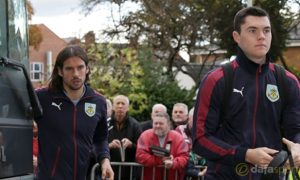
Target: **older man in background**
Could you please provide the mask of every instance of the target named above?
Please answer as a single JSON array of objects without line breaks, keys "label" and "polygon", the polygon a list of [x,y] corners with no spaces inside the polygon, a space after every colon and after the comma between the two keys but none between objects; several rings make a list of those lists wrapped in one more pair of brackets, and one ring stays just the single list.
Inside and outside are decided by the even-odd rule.
[{"label": "older man in background", "polygon": [[[142,133],[138,141],[136,157],[137,162],[144,165],[144,180],[150,180],[153,178],[157,180],[162,180],[166,175],[166,179],[173,180],[175,179],[182,180],[184,176],[184,169],[188,161],[189,155],[189,150],[188,145],[184,142],[184,138],[177,132],[170,130],[171,123],[170,118],[168,114],[163,112],[159,112],[153,116],[153,128],[145,131]],[[164,151],[158,151],[152,148],[155,147]],[[153,171],[153,167],[155,167],[155,171]],[[168,172],[165,175],[164,172]]]},{"label": "older man in background", "polygon": [[172,113],[173,127],[175,130],[176,128],[176,127],[180,125],[183,125],[187,124],[188,120],[188,106],[186,104],[182,103],[177,103],[173,105]]},{"label": "older man in background", "polygon": [[[113,111],[110,123],[108,139],[111,158],[111,162],[135,162],[136,144],[139,137],[141,133],[141,130],[138,122],[132,117],[128,115],[129,105],[129,100],[127,96],[122,95],[118,95],[113,98]],[[121,168],[121,179],[130,179],[130,167]],[[113,167],[116,177],[118,177],[119,171],[118,167]],[[133,173],[133,179],[136,179],[135,175],[138,173]]]},{"label": "older man in background", "polygon": [[142,122],[141,125],[142,132],[149,129],[152,129],[152,122],[153,124],[152,119],[153,117],[156,113],[161,112],[167,113],[167,109],[165,105],[161,104],[154,104],[152,108],[151,117],[151,119],[147,121]]}]

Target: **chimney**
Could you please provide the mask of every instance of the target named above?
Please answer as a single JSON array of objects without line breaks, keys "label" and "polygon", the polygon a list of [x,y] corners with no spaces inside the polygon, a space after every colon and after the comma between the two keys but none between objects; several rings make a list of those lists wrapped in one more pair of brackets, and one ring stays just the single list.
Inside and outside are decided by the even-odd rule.
[{"label": "chimney", "polygon": [[51,76],[52,70],[52,51],[47,51],[46,54],[46,58],[47,62],[46,67],[46,80],[49,80]]}]

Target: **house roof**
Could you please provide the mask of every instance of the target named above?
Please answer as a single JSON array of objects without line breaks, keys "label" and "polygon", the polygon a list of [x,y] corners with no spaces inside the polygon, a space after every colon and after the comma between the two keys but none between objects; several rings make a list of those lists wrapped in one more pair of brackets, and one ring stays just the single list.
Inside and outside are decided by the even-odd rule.
[{"label": "house roof", "polygon": [[36,49],[32,46],[29,47],[29,60],[32,61],[39,61],[47,59],[45,54],[49,51],[53,52],[52,53],[52,60],[54,61],[57,55],[60,51],[62,49],[67,46],[67,44],[63,39],[58,36],[46,26],[43,24],[37,24],[37,26],[41,32],[43,39],[38,48]]}]

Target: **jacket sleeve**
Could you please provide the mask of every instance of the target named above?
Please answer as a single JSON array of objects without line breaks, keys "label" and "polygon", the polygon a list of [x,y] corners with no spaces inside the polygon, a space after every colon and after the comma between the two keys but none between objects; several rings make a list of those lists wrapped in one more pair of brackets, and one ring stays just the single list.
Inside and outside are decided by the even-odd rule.
[{"label": "jacket sleeve", "polygon": [[225,86],[224,75],[221,67],[208,74],[202,81],[200,85],[197,97],[195,108],[194,118],[193,123],[193,151],[203,157],[209,160],[217,161],[223,164],[234,165],[245,161],[245,156],[247,149],[245,148],[233,146],[227,143],[216,136],[216,132],[219,126],[221,108]]},{"label": "jacket sleeve", "polygon": [[[146,136],[149,134],[148,133],[142,133],[139,139],[138,140],[136,154],[136,161],[141,164],[145,166],[153,166],[162,165],[163,163],[160,157],[156,156],[151,153],[149,140],[146,138],[150,138]],[[147,132],[146,130],[145,132]]]},{"label": "jacket sleeve", "polygon": [[192,177],[198,177],[199,175],[199,173],[200,169],[196,168],[192,161],[188,161],[188,163],[185,169],[185,175]]},{"label": "jacket sleeve", "polygon": [[186,166],[188,162],[189,158],[189,150],[188,146],[184,141],[183,137],[182,136],[178,134],[178,137],[176,137],[175,156],[173,162],[172,170],[173,169],[184,169]]},{"label": "jacket sleeve", "polygon": [[[45,98],[45,94],[44,96],[42,95],[41,94],[41,89],[35,89],[35,92],[39,101],[41,105],[41,107],[45,107],[43,105],[45,104],[43,104],[45,100],[44,100]],[[43,117],[42,115],[41,117],[39,117],[33,120],[36,120],[34,121],[38,123]]]},{"label": "jacket sleeve", "polygon": [[287,101],[287,103],[283,112],[283,116],[282,123],[284,131],[284,137],[296,143],[300,143],[300,86],[298,81],[296,77],[290,73],[288,71],[287,74],[289,87],[288,85],[287,91],[288,91],[286,95]]},{"label": "jacket sleeve", "polygon": [[106,115],[107,116],[106,104],[104,103],[103,102],[100,114],[102,114],[101,118],[98,123],[96,128],[93,140],[94,142],[94,147],[97,157],[98,162],[100,162],[105,158],[106,158],[110,159],[110,156],[108,142],[108,131]]},{"label": "jacket sleeve", "polygon": [[140,137],[142,131],[141,130],[140,124],[139,123],[135,123],[134,126],[134,132],[133,132],[134,134],[134,138],[132,144],[133,142],[132,147],[134,149],[136,149],[137,145],[138,138]]}]

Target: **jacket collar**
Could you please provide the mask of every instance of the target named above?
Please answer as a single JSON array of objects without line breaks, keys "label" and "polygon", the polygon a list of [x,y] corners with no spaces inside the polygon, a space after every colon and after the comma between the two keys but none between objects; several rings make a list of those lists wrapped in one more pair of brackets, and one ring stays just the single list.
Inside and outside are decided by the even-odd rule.
[{"label": "jacket collar", "polygon": [[[94,90],[88,86],[87,85],[83,85],[85,86],[85,91],[82,97],[81,98],[89,96],[94,96],[95,94]],[[61,91],[57,92],[52,92],[54,97],[57,98],[68,98],[64,92],[63,91],[62,89]]]},{"label": "jacket collar", "polygon": [[[126,114],[123,121],[123,126],[124,124],[123,128],[128,126],[129,120],[128,121],[129,117],[128,113],[127,112]],[[115,125],[117,122],[115,117],[115,113],[113,112],[111,116],[111,124]]]},{"label": "jacket collar", "polygon": [[238,54],[236,60],[240,67],[241,67],[251,74],[255,74],[257,72],[258,68],[261,68],[260,71],[262,73],[266,72],[269,66],[270,60],[271,60],[270,57],[269,53],[267,53],[266,58],[266,63],[261,65],[254,62],[247,57],[242,50],[243,49],[238,48]]}]

